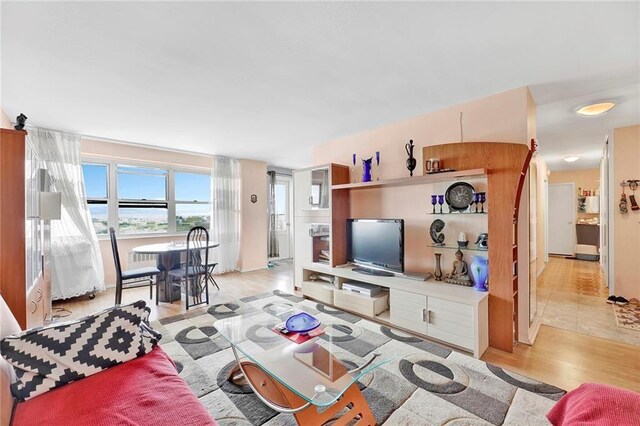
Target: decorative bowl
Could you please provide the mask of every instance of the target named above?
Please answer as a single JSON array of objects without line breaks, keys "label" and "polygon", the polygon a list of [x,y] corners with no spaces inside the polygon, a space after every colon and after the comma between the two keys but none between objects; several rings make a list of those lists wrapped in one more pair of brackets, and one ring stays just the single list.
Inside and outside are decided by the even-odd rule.
[{"label": "decorative bowl", "polygon": [[303,333],[307,333],[312,330],[320,326],[320,321],[306,312],[301,312],[288,318],[285,325],[288,331],[292,332]]},{"label": "decorative bowl", "polygon": [[469,243],[468,241],[457,241],[458,247],[463,248],[467,247]]}]

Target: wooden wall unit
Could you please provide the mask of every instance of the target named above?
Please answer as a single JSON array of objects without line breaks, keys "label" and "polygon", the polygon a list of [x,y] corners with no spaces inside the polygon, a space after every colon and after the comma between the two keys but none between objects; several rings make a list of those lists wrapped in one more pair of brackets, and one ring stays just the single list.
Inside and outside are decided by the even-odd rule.
[{"label": "wooden wall unit", "polygon": [[26,132],[7,129],[0,129],[0,293],[20,325],[24,330],[27,325],[26,302],[26,280],[25,213],[25,140]]},{"label": "wooden wall unit", "polygon": [[517,291],[518,286],[517,261],[517,221],[521,190],[532,154],[535,149],[533,142],[530,150],[525,144],[515,143],[472,142],[468,143],[455,143],[423,147],[423,158],[440,158],[446,167],[461,170],[479,168],[486,169],[491,207],[488,212],[489,254],[489,346],[512,353],[517,326]]}]

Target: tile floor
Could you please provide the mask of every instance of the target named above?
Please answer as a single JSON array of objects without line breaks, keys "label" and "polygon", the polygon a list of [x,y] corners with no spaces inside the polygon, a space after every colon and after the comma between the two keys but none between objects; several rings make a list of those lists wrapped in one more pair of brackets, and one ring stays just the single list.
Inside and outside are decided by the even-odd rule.
[{"label": "tile floor", "polygon": [[566,259],[558,257],[551,257],[538,281],[537,293],[538,297],[538,313],[541,317],[541,324],[616,341],[640,346],[640,331],[617,327],[613,306],[607,304],[608,290],[604,283],[603,274],[598,262],[592,262]]}]

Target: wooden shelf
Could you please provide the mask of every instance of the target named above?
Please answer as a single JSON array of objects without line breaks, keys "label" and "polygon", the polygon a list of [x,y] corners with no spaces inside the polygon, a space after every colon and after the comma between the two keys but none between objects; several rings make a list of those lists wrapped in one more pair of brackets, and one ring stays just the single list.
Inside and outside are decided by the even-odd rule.
[{"label": "wooden shelf", "polygon": [[482,216],[486,217],[488,216],[488,212],[486,211],[482,213],[478,212],[479,213],[471,212],[445,212],[441,213],[437,212],[435,213],[431,212],[427,212],[427,215],[432,215],[436,216],[443,215],[469,215]]},{"label": "wooden shelf", "polygon": [[350,183],[346,184],[332,185],[332,190],[357,189],[362,189],[389,186],[401,186],[425,184],[458,180],[465,178],[480,178],[486,176],[486,169],[481,168],[479,169],[473,169],[418,176],[383,180],[367,182]]}]

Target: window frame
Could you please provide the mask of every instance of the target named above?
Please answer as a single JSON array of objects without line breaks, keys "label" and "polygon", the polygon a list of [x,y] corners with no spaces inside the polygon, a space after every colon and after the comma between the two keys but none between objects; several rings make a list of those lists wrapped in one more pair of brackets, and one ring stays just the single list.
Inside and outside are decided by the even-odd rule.
[{"label": "window frame", "polygon": [[[81,161],[81,166],[88,165],[98,166],[102,166],[106,167],[107,174],[106,177],[106,198],[96,197],[89,197],[86,192],[86,183],[84,184],[85,190],[85,198],[87,202],[87,209],[89,209],[90,205],[105,205],[107,208],[107,231],[105,234],[101,234],[95,233],[99,237],[108,237],[108,229],[111,225],[109,218],[110,218],[109,204],[110,196],[110,172],[111,164],[99,161],[85,161]],[[84,174],[83,177],[84,180]]]},{"label": "window frame", "polygon": [[[179,236],[184,236],[189,231],[176,231],[176,204],[204,204],[213,205],[210,191],[209,202],[199,201],[195,202],[175,201],[175,173],[190,173],[211,176],[210,168],[166,165],[160,163],[146,162],[124,159],[110,158],[82,155],[80,164],[107,165],[107,217],[108,227],[113,227],[116,231],[117,238],[145,238]],[[164,203],[166,200],[131,200],[118,198],[118,166],[126,166],[166,170],[166,197],[168,220],[167,231],[154,233],[134,233],[120,234],[118,209],[121,201],[148,204],[155,204]],[[96,234],[99,239],[109,239],[108,234]],[[88,205],[90,199],[86,198]]]},{"label": "window frame", "polygon": [[[211,212],[212,203],[212,199],[211,182],[209,184],[209,201],[203,201],[193,200],[189,201],[185,200],[177,200],[176,195],[175,173],[194,174],[198,174],[205,175],[205,173],[199,173],[192,170],[188,170],[181,168],[175,168],[171,171],[172,177],[173,199],[173,217],[174,231],[178,233],[184,232],[185,234],[189,231],[177,231],[177,218],[176,213],[178,205],[209,205],[209,211]],[[209,217],[209,227],[211,224],[211,217]],[[209,178],[211,175],[209,172]]]}]

